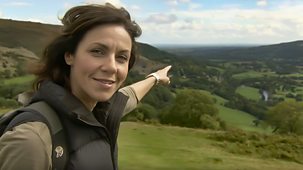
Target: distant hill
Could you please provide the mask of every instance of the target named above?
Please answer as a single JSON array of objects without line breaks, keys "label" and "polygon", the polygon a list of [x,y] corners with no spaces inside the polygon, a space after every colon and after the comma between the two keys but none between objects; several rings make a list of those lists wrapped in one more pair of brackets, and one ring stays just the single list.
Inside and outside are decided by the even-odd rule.
[{"label": "distant hill", "polygon": [[242,49],[238,50],[233,50],[229,51],[226,53],[228,58],[239,59],[244,58],[251,59],[249,58],[262,59],[281,59],[294,60],[303,59],[303,41],[296,41],[292,42],[289,42],[277,44],[263,46],[247,48]]},{"label": "distant hill", "polygon": [[[52,39],[60,34],[60,30],[62,26],[58,25],[54,25],[46,24],[24,21],[17,21],[4,19],[0,19],[0,64],[8,62],[7,55],[5,61],[4,60],[3,54],[5,55],[7,50],[9,49],[10,53],[14,53],[20,55],[20,49],[27,51],[26,55],[24,57],[28,57],[28,54],[33,54],[29,57],[34,58],[42,55],[44,47],[49,43]],[[139,50],[142,56],[140,57],[141,59],[137,64],[136,69],[143,74],[149,73],[150,71],[163,66],[162,61],[169,58],[173,57],[173,55],[166,52],[161,51],[153,46],[147,44],[139,43]],[[1,50],[2,49],[6,49],[6,51]],[[150,61],[154,59],[156,61]]]},{"label": "distant hill", "polygon": [[242,59],[276,59],[299,60],[303,60],[303,40],[297,41],[281,43],[277,44],[260,46],[213,46],[191,47],[180,47],[172,48],[174,47],[164,48],[159,48],[172,53],[173,53],[181,57],[186,56],[186,57],[190,56],[195,58],[212,59],[237,59],[235,60]]},{"label": "distant hill", "polygon": [[143,43],[139,43],[138,49],[139,47],[139,52],[144,56],[150,59],[156,60],[160,61],[169,60],[173,57],[175,57],[175,55],[171,53],[166,52],[162,50],[159,50],[159,49],[148,44]]},{"label": "distant hill", "polygon": [[32,22],[18,21],[2,19],[0,19],[0,46],[2,46],[10,48],[18,48],[22,47],[31,51],[37,55],[37,56],[41,56],[41,55],[43,51],[43,47],[49,43],[55,36],[59,35],[60,30],[60,26],[56,25],[43,24],[39,23]]}]

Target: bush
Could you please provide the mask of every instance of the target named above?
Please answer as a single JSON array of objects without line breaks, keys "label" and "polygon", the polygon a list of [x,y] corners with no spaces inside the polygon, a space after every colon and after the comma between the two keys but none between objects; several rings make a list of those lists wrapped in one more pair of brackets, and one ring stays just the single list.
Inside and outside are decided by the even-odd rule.
[{"label": "bush", "polygon": [[302,164],[303,164],[303,140],[302,136],[290,135],[278,135],[270,134],[272,135],[261,134],[254,132],[247,132],[240,130],[231,130],[233,131],[228,131],[216,133],[208,138],[212,139],[218,142],[214,145],[218,145],[223,148],[232,153],[238,154],[258,156],[264,158],[273,158],[296,162]]},{"label": "bush", "polygon": [[293,133],[303,135],[303,102],[289,101],[286,101],[279,103],[275,106],[269,109],[268,114],[267,112],[266,122],[271,126],[274,128],[274,132],[282,134],[286,134]]},{"label": "bush", "polygon": [[30,89],[30,85],[19,84],[7,85],[2,84],[1,86],[0,84],[0,96],[4,98],[9,98],[11,99],[15,97],[19,94],[29,89]]},{"label": "bush", "polygon": [[208,129],[214,129],[216,130],[221,129],[220,124],[220,122],[214,117],[207,114],[204,114],[200,116],[201,128]]},{"label": "bush", "polygon": [[19,106],[18,102],[16,100],[10,99],[6,99],[2,97],[0,97],[0,107],[3,108],[15,108]]},{"label": "bush", "polygon": [[158,113],[154,107],[148,104],[141,104],[134,110],[127,115],[123,120],[128,121],[147,121],[152,120],[154,121],[158,119]]},{"label": "bush", "polygon": [[173,105],[166,110],[160,118],[161,123],[174,125],[179,126],[195,128],[221,129],[220,119],[217,117],[218,111],[213,100],[202,92],[198,90],[188,89],[183,90],[179,90],[181,91],[177,94],[176,99]]}]

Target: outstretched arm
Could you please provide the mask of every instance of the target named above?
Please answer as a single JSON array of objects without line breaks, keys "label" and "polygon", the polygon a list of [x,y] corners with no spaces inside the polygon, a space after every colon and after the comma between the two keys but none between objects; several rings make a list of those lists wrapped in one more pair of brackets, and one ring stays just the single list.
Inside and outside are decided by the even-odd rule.
[{"label": "outstretched arm", "polygon": [[157,82],[157,78],[158,79],[158,83],[161,84],[166,85],[170,83],[169,78],[167,74],[171,67],[172,66],[168,66],[164,68],[157,71],[152,74],[148,75],[146,79],[140,81],[125,87],[119,90],[121,92],[130,97],[126,105],[123,115],[125,115],[130,112],[137,107],[138,102],[146,95]]},{"label": "outstretched arm", "polygon": [[166,66],[166,67],[155,72],[147,76],[146,79],[140,81],[130,85],[130,86],[134,91],[136,95],[138,101],[140,101],[150,90],[155,84],[159,84],[168,85],[170,82],[170,80],[167,74],[168,72],[171,68],[171,66]]}]

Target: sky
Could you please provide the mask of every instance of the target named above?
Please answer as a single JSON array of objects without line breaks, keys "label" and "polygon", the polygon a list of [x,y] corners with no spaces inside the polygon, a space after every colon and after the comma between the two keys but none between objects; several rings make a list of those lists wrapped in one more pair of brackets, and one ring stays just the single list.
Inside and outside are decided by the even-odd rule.
[{"label": "sky", "polygon": [[61,25],[59,18],[63,16],[68,9],[74,6],[88,4],[102,4],[109,2],[117,6],[126,8],[130,13],[133,19],[142,27],[143,34],[137,41],[155,45],[159,44],[218,45],[236,45],[256,44],[261,45],[303,40],[303,0],[106,0],[9,0],[0,0],[0,18],[29,21]]}]

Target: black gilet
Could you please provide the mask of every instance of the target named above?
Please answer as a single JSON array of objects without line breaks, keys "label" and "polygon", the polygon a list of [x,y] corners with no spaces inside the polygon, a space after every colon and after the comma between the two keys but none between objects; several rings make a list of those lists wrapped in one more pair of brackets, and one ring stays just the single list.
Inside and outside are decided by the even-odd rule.
[{"label": "black gilet", "polygon": [[38,92],[33,97],[31,102],[35,102],[43,100],[55,110],[62,122],[62,124],[66,137],[67,142],[68,158],[66,170],[118,170],[117,159],[117,136],[119,129],[120,121],[128,98],[129,97],[120,92],[116,92],[106,107],[102,104],[97,104],[94,114],[86,109],[79,100],[60,86],[50,81],[47,81],[42,83]]}]

